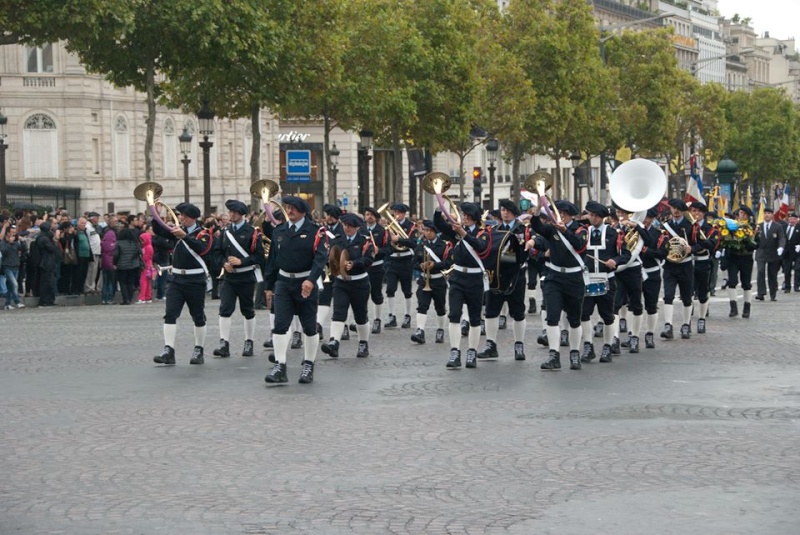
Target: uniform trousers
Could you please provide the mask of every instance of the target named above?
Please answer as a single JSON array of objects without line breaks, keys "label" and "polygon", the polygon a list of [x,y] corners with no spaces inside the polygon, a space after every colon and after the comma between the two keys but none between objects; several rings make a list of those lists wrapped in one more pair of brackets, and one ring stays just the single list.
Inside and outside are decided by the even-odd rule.
[{"label": "uniform trousers", "polygon": [[673,263],[669,262],[665,263],[663,271],[664,299],[664,305],[671,305],[675,297],[676,288],[679,289],[680,299],[684,306],[688,307],[692,305],[693,287],[693,283],[694,275],[692,261],[681,263]]},{"label": "uniform trousers", "polygon": [[333,282],[323,283],[323,288],[319,292],[319,306],[330,306],[331,304],[333,293]]},{"label": "uniform trousers", "polygon": [[769,261],[760,260],[755,262],[757,263],[757,294],[762,296],[767,294],[767,288],[771,297],[774,297],[778,289],[777,277],[781,264],[781,260]]},{"label": "uniform trousers", "polygon": [[204,312],[206,283],[204,277],[196,277],[192,280],[185,280],[185,276],[179,275],[175,275],[167,286],[166,295],[166,303],[164,319],[164,324],[175,324],[182,312],[184,305],[188,306],[190,314],[196,327],[202,327],[206,325],[206,317]]},{"label": "uniform trousers", "polygon": [[642,298],[642,272],[640,266],[635,266],[616,273],[615,272],[616,286],[614,309],[614,313],[618,312],[623,305],[627,306],[634,316],[641,315],[643,311]]},{"label": "uniform trousers", "polygon": [[585,282],[581,273],[560,273],[547,268],[542,290],[546,306],[546,320],[548,326],[558,326],[563,310],[566,314],[570,327],[578,329],[581,325],[581,319],[583,302],[585,291]]},{"label": "uniform trousers", "polygon": [[608,278],[608,289],[605,294],[596,296],[584,296],[582,305],[581,322],[589,322],[595,307],[605,325],[612,325],[614,321],[614,304],[617,286],[616,285],[615,277]]},{"label": "uniform trousers", "polygon": [[481,312],[483,305],[483,296],[484,292],[483,279],[483,275],[480,273],[471,274],[454,271],[450,277],[449,282],[449,290],[448,294],[449,302],[449,312],[448,317],[450,323],[460,323],[463,307],[466,303],[469,318],[469,322],[472,327],[480,326],[481,320]]},{"label": "uniform trousers", "polygon": [[535,290],[537,286],[538,278],[541,276],[543,267],[540,262],[535,260],[532,258],[528,261],[527,274],[527,289]]},{"label": "uniform trousers", "polygon": [[255,317],[254,302],[254,293],[256,284],[254,280],[248,281],[232,281],[224,277],[220,284],[219,291],[220,299],[219,316],[225,318],[229,317],[234,313],[237,297],[239,301],[240,312],[245,319],[251,319]]},{"label": "uniform trousers", "polygon": [[649,314],[657,314],[658,310],[659,293],[660,293],[662,281],[660,271],[656,271],[648,273],[648,278],[642,282],[642,292],[644,300],[644,307],[648,315]]},{"label": "uniform trousers", "polygon": [[508,294],[496,293],[490,291],[486,293],[486,303],[485,318],[489,319],[498,317],[502,309],[504,303],[508,303],[508,313],[514,321],[520,321],[524,320],[526,316],[525,293],[523,289],[526,287],[526,270],[522,269],[518,272],[517,281],[512,292]]},{"label": "uniform trousers", "polygon": [[383,291],[383,283],[385,272],[383,265],[376,267],[370,267],[368,271],[369,277],[368,277],[370,285],[370,296],[373,303],[377,305],[383,304],[384,300]]},{"label": "uniform trousers", "polygon": [[285,279],[279,276],[274,287],[273,303],[275,314],[275,322],[273,326],[273,334],[278,335],[286,334],[291,326],[294,316],[298,316],[301,323],[304,335],[313,336],[317,334],[316,325],[319,291],[315,285],[308,298],[303,298],[301,294],[303,279]]},{"label": "uniform trousers", "polygon": [[354,317],[356,324],[362,325],[368,322],[368,312],[367,308],[370,295],[370,286],[369,277],[362,278],[364,279],[346,281],[338,278],[333,282],[333,309],[332,322],[345,322],[347,319],[348,311],[352,307]]},{"label": "uniform trousers", "polygon": [[729,254],[731,255],[727,257],[727,267],[728,275],[727,288],[736,288],[740,281],[743,290],[748,290],[752,289],[752,275],[754,259],[752,253],[743,254]]},{"label": "uniform trousers", "polygon": [[398,257],[392,258],[386,271],[386,279],[387,283],[386,290],[386,296],[390,298],[394,297],[399,284],[404,297],[408,299],[412,297],[412,256],[406,257]]},{"label": "uniform trousers", "polygon": [[[797,269],[797,258],[787,258],[785,254],[782,260],[784,277],[785,276],[783,290],[789,290],[793,289],[797,290],[800,289],[800,270]],[[791,276],[794,272],[794,277]]]},{"label": "uniform trousers", "polygon": [[424,276],[419,281],[418,287],[416,293],[418,305],[416,309],[418,313],[425,314],[428,312],[431,302],[433,302],[436,313],[439,317],[446,314],[446,305],[447,283],[444,277],[437,278],[430,281],[431,291],[424,291]]},{"label": "uniform trousers", "polygon": [[700,303],[704,303],[708,301],[710,288],[711,264],[709,259],[702,260],[695,259],[694,266],[694,285],[695,293]]}]

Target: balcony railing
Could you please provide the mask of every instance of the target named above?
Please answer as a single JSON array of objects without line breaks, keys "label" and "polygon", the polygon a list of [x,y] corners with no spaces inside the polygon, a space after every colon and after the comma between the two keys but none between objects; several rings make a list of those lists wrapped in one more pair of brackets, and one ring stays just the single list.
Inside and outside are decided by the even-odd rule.
[{"label": "balcony railing", "polygon": [[32,76],[28,76],[23,78],[23,87],[56,87],[56,77]]}]

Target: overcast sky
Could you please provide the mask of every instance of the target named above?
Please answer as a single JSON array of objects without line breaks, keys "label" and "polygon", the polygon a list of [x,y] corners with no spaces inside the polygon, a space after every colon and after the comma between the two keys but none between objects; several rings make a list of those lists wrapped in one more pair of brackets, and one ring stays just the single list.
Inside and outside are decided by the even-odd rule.
[{"label": "overcast sky", "polygon": [[[743,18],[752,18],[751,26],[762,37],[765,32],[769,32],[771,38],[786,39],[794,37],[800,41],[800,1],[796,0],[718,0],[718,9],[721,15],[731,19],[737,12]],[[800,48],[800,42],[795,44]]]}]

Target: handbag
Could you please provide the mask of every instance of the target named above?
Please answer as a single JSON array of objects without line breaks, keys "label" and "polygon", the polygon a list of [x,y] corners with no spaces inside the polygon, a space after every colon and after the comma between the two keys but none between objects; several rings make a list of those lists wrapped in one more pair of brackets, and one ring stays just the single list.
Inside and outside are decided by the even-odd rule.
[{"label": "handbag", "polygon": [[63,263],[67,265],[77,265],[77,253],[73,247],[69,246],[64,250],[63,255]]}]

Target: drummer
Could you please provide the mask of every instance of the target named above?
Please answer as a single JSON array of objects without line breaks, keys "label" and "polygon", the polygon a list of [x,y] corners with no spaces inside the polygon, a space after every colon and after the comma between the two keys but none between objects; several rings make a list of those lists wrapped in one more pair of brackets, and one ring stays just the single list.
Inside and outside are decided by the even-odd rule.
[{"label": "drummer", "polygon": [[609,211],[605,206],[595,201],[589,201],[585,208],[588,214],[588,241],[585,260],[589,276],[589,283],[583,303],[581,321],[584,341],[581,362],[586,363],[591,362],[596,357],[592,341],[592,328],[590,319],[595,307],[603,322],[603,335],[604,343],[599,361],[607,364],[612,361],[611,346],[614,330],[614,299],[616,287],[614,271],[618,265],[626,263],[630,253],[623,248],[625,254],[618,254],[617,244],[618,230],[605,222],[605,218],[609,216]]}]

